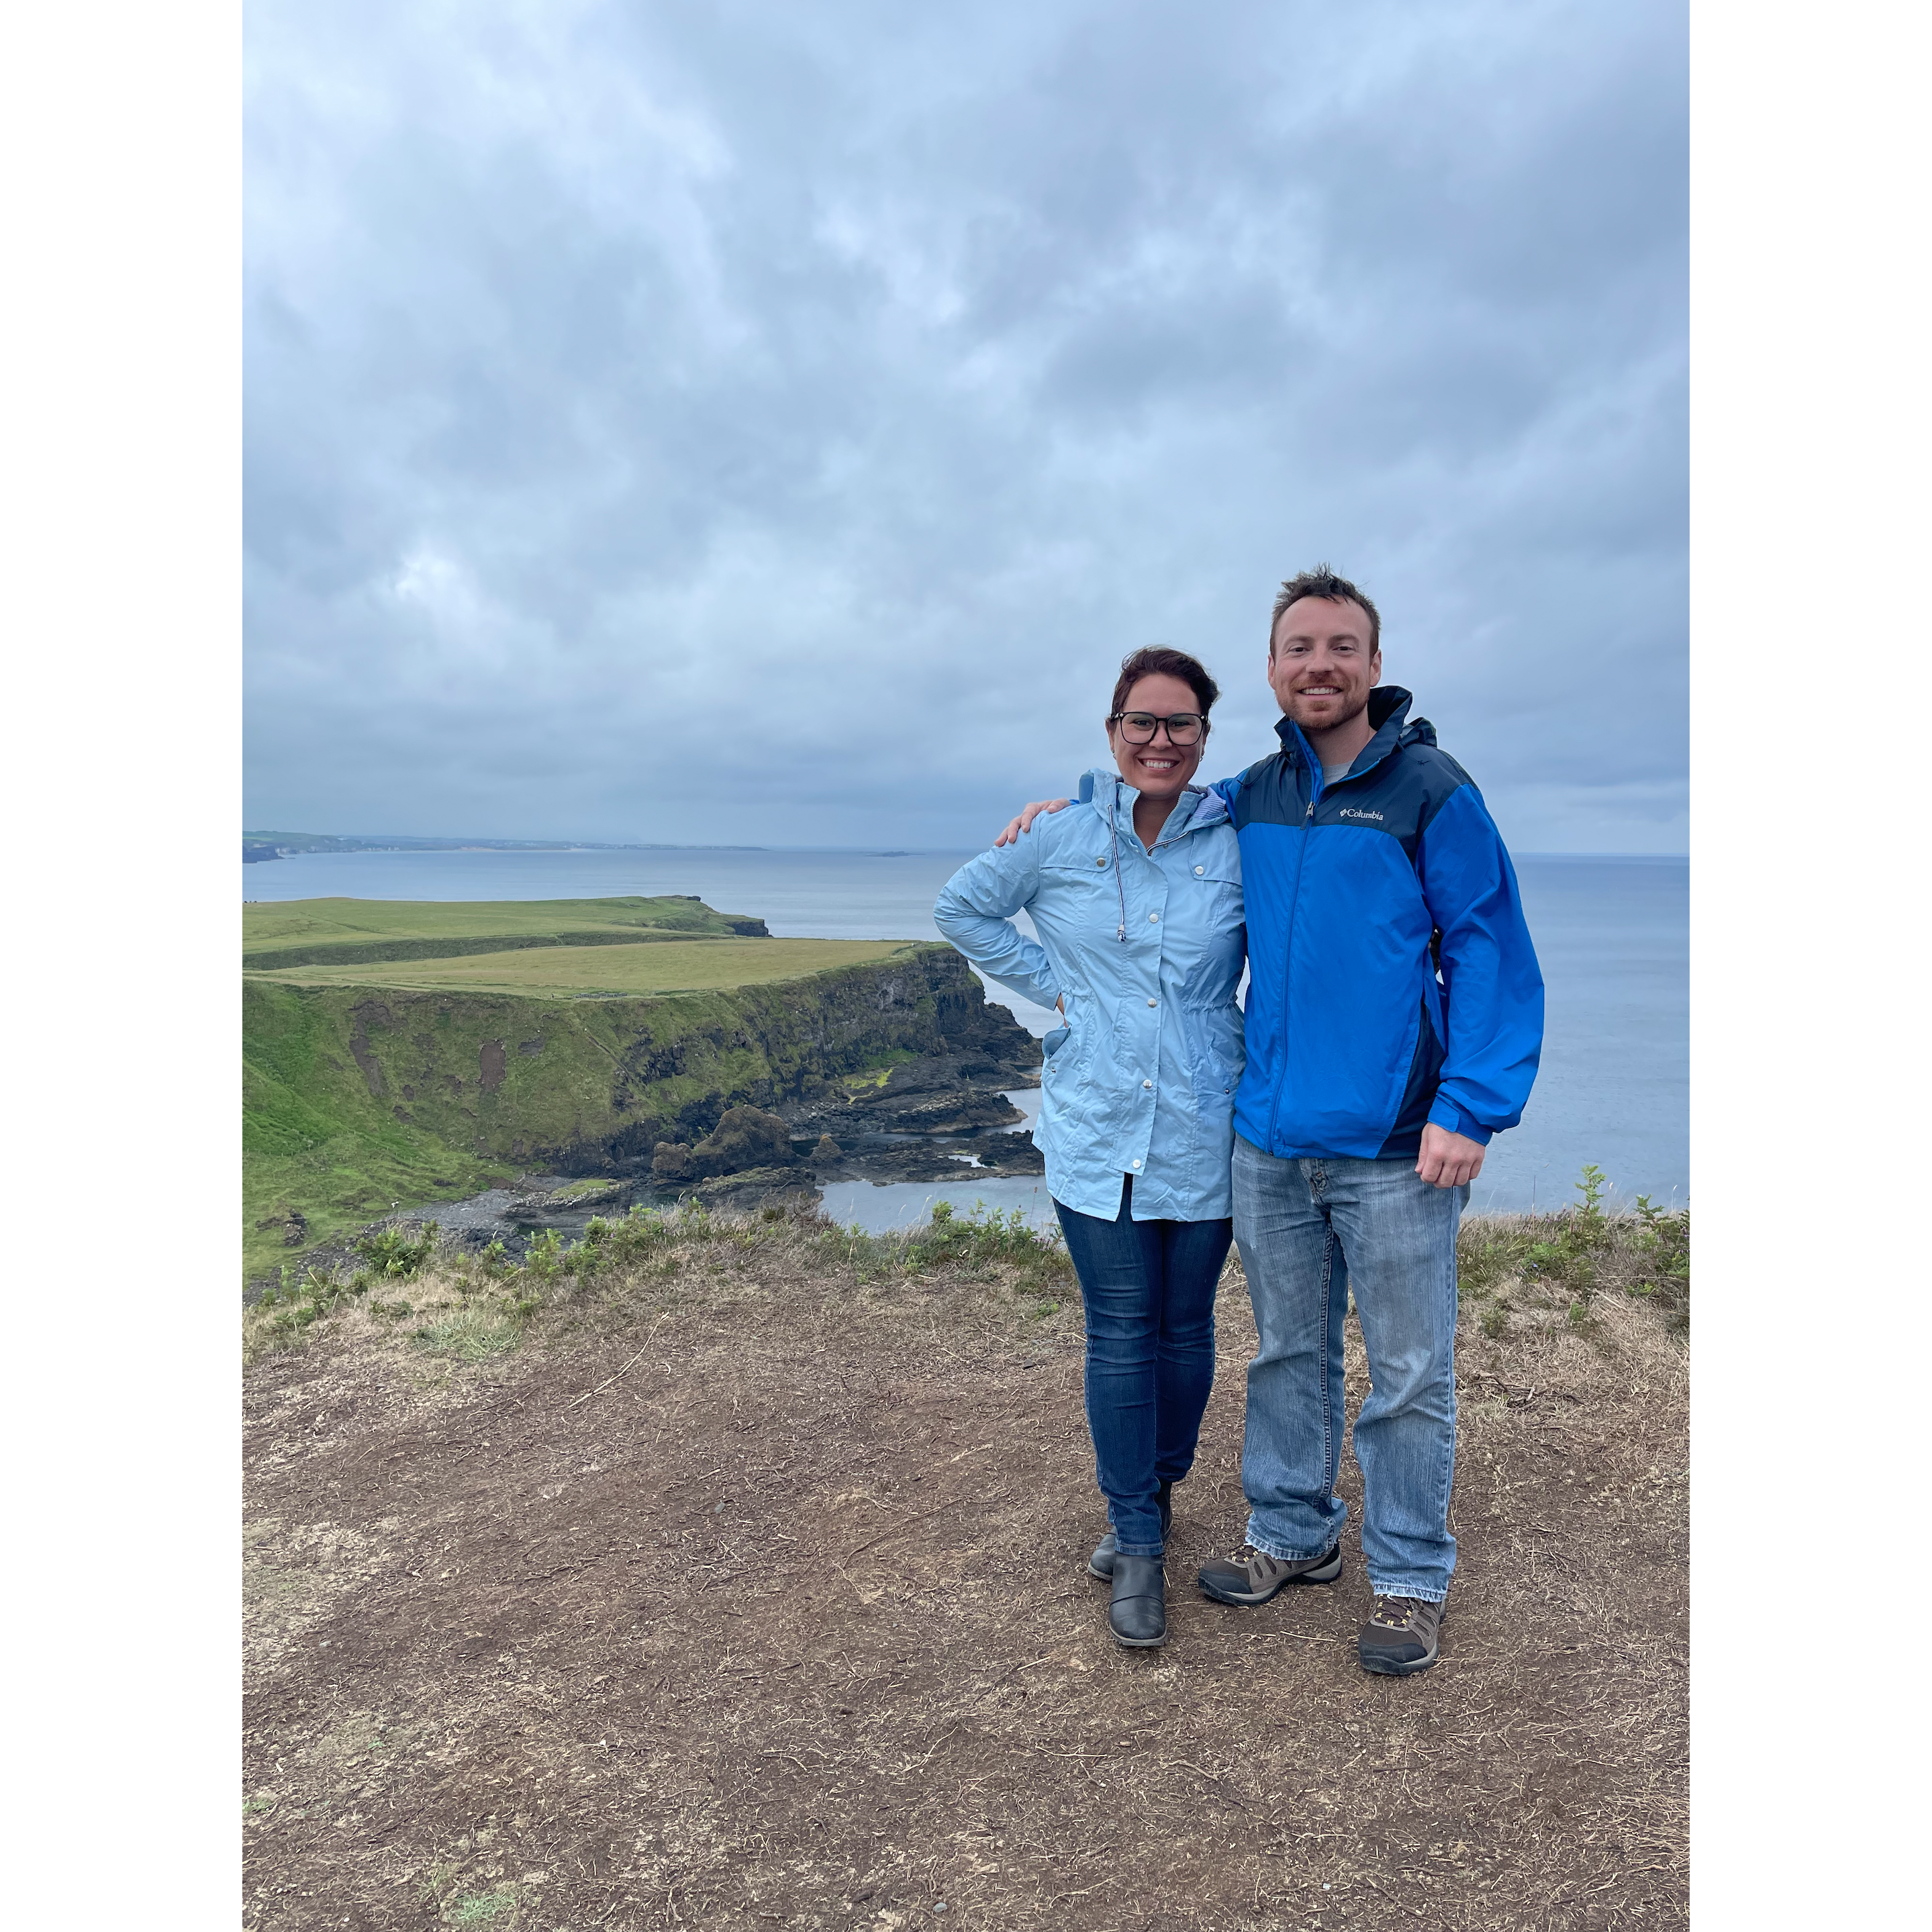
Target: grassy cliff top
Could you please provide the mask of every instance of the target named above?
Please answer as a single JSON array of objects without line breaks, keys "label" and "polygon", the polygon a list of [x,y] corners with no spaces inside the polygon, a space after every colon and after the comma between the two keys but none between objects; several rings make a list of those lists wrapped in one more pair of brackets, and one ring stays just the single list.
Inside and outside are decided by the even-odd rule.
[{"label": "grassy cliff top", "polygon": [[544,946],[445,956],[346,964],[316,963],[258,974],[263,980],[308,986],[372,985],[407,990],[505,994],[549,999],[638,996],[737,988],[872,962],[913,949],[914,941],[728,938],[657,939],[640,943]]},{"label": "grassy cliff top", "polygon": [[567,932],[662,931],[686,937],[735,935],[745,916],[721,914],[694,898],[632,896],[599,898],[498,902],[407,902],[333,898],[244,904],[243,955],[262,950],[381,941],[560,935]]}]

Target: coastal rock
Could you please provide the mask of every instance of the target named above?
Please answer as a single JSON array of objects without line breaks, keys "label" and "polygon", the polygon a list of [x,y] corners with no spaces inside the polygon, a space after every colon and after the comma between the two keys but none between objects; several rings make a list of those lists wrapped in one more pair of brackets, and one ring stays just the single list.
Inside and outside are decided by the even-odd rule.
[{"label": "coastal rock", "polygon": [[628,1192],[627,1184],[620,1179],[592,1178],[570,1182],[550,1193],[544,1204],[554,1210],[572,1210],[609,1203]]},{"label": "coastal rock", "polygon": [[766,1166],[751,1168],[704,1180],[683,1192],[683,1196],[708,1208],[747,1208],[798,1198],[809,1201],[816,1196],[816,1178],[808,1170],[792,1167]]},{"label": "coastal rock", "polygon": [[696,1178],[692,1163],[692,1150],[688,1145],[661,1141],[656,1146],[651,1162],[651,1172],[656,1178],[663,1180],[676,1182]]},{"label": "coastal rock", "polygon": [[728,1108],[712,1132],[691,1147],[670,1142],[658,1142],[652,1157],[652,1173],[660,1179],[680,1181],[701,1180],[755,1168],[788,1167],[796,1162],[788,1124],[778,1116],[750,1105]]},{"label": "coastal rock", "polygon": [[986,1136],[972,1148],[983,1166],[995,1170],[1003,1176],[1042,1175],[1045,1171],[1043,1153],[1028,1135],[1019,1133]]},{"label": "coastal rock", "polygon": [[[1037,1084],[1037,1044],[1016,1025],[998,1056],[979,1052],[932,1055],[895,1065],[881,1076],[849,1076],[840,1088],[788,1108],[796,1129],[816,1128],[848,1149],[856,1138],[877,1133],[956,1134],[988,1127],[1010,1127],[1023,1118],[1004,1094],[1006,1088]],[[1035,1057],[1031,1065],[1025,1064],[1029,1048]]]},{"label": "coastal rock", "polygon": [[257,1232],[280,1231],[284,1246],[292,1248],[301,1247],[308,1238],[309,1225],[306,1216],[299,1209],[285,1207],[278,1213],[256,1222],[254,1225]]}]

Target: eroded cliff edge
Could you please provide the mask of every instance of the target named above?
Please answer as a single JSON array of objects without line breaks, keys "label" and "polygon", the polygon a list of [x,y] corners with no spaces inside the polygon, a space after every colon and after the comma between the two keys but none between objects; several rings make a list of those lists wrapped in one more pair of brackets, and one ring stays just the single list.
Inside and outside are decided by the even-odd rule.
[{"label": "eroded cliff edge", "polygon": [[403,1202],[457,1198],[509,1168],[548,1167],[561,1174],[647,1174],[658,1142],[692,1142],[711,1131],[729,1107],[748,1105],[820,1121],[851,1105],[850,1076],[890,1068],[886,1088],[927,1089],[922,1105],[998,1106],[998,1089],[1036,1083],[1040,1048],[1006,1008],[992,1004],[959,955],[943,945],[910,945],[884,960],[726,990],[644,997],[568,999],[244,980],[244,1187],[249,1267],[260,1268]]}]

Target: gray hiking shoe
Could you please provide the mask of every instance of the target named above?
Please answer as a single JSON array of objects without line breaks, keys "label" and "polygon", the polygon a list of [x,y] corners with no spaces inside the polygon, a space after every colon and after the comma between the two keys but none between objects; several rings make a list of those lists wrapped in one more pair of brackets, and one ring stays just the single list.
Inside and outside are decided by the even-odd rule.
[{"label": "gray hiking shoe", "polygon": [[1362,1667],[1370,1673],[1406,1676],[1430,1668],[1438,1659],[1439,1629],[1445,1613],[1443,1604],[1404,1597],[1377,1595],[1372,1614],[1360,1632],[1358,1652]]},{"label": "gray hiking shoe", "polygon": [[1216,1600],[1232,1605],[1252,1606],[1264,1603],[1291,1584],[1331,1582],[1342,1574],[1342,1557],[1339,1542],[1322,1555],[1298,1559],[1278,1558],[1246,1545],[1234,1560],[1214,1559],[1200,1567],[1196,1579],[1203,1592]]}]

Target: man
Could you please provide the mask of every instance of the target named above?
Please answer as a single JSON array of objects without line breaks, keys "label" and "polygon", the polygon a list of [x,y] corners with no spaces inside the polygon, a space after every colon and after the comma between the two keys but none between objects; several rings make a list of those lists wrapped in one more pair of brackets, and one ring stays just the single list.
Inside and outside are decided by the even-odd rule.
[{"label": "man", "polygon": [[1342,1330],[1352,1286],[1373,1384],[1354,1426],[1364,1491],[1362,1540],[1376,1603],[1358,1636],[1365,1670],[1403,1676],[1432,1666],[1456,1551],[1448,1519],[1455,1442],[1454,1366],[1457,1226],[1491,1136],[1520,1120],[1540,1054],[1544,988],[1508,853],[1475,787],[1398,688],[1380,688],[1379,615],[1367,596],[1324,566],[1287,581],[1274,602],[1267,675],[1282,710],[1280,751],[1215,787],[1230,806],[1240,854],[1250,943],[1245,1068],[1235,1098],[1234,1226],[1256,1315],[1260,1347],[1250,1367],[1243,1478],[1250,1511],[1244,1551],[1201,1567],[1199,1586],[1220,1603],[1258,1606],[1291,1586],[1338,1578],[1346,1507],[1335,1493],[1344,1427]]}]

